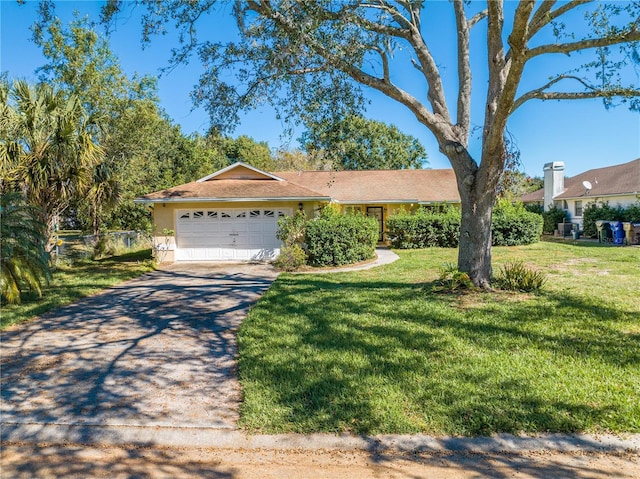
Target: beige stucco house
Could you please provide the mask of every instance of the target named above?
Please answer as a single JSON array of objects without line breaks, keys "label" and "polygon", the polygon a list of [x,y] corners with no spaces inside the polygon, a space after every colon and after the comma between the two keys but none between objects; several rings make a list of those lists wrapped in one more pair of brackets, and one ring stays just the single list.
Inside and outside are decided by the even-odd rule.
[{"label": "beige stucco house", "polygon": [[611,207],[619,206],[626,207],[640,201],[640,158],[627,163],[590,170],[570,178],[565,178],[564,173],[565,166],[563,162],[552,162],[544,165],[544,188],[521,197],[524,203],[542,205],[546,211],[552,206],[566,210],[572,222],[582,226],[584,208],[590,203],[608,202]]},{"label": "beige stucco house", "polygon": [[450,169],[412,170],[343,171],[266,172],[243,163],[236,163],[194,182],[149,194],[136,199],[136,203],[148,204],[152,209],[155,247],[163,252],[163,261],[216,261],[274,259],[279,252],[280,242],[276,237],[278,219],[302,209],[310,219],[324,206],[332,203],[345,213],[357,211],[377,219],[380,226],[380,242],[384,239],[384,225],[387,217],[401,209],[414,210],[421,206],[447,203],[460,204],[454,172]]}]

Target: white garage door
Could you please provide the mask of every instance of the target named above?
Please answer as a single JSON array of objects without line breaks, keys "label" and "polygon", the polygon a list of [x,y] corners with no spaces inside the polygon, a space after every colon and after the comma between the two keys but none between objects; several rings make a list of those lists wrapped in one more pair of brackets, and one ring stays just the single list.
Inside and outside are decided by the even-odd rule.
[{"label": "white garage door", "polygon": [[276,237],[278,226],[278,218],[291,214],[291,210],[283,209],[268,209],[194,209],[177,211],[176,252],[176,261],[238,260],[273,259],[278,255],[281,243]]}]

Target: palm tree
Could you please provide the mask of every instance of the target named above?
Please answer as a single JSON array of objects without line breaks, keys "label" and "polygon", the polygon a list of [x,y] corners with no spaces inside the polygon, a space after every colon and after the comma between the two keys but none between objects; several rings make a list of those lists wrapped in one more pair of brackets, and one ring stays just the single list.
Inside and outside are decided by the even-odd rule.
[{"label": "palm tree", "polygon": [[48,282],[51,277],[49,266],[49,255],[46,250],[45,227],[38,219],[39,213],[36,208],[30,206],[18,192],[11,192],[0,195],[0,294],[9,303],[20,303],[21,293],[25,288],[36,292],[41,296],[43,282]]},{"label": "palm tree", "polygon": [[93,182],[88,192],[87,197],[91,210],[89,215],[92,220],[93,234],[98,236],[100,229],[100,225],[103,213],[111,210],[117,206],[122,198],[122,192],[121,185],[116,176],[113,165],[105,161],[97,165],[94,170]]},{"label": "palm tree", "polygon": [[15,111],[3,135],[5,144],[0,152],[2,176],[7,179],[14,189],[22,191],[28,202],[39,208],[41,222],[46,226],[46,237],[51,240],[57,218],[69,205],[74,196],[86,193],[93,179],[93,170],[103,156],[102,148],[93,140],[97,130],[96,123],[86,113],[79,99],[60,90],[56,91],[48,84],[38,84],[33,88],[23,81],[16,81],[10,93],[11,106],[6,98],[3,103]]}]

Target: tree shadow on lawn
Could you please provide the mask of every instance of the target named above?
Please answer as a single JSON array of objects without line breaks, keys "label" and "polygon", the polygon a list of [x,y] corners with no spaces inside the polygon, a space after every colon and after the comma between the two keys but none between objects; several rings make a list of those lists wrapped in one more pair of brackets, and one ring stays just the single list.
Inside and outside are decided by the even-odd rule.
[{"label": "tree shadow on lawn", "polygon": [[44,315],[30,323],[2,332],[2,423],[51,423],[96,425],[117,424],[234,427],[239,393],[235,380],[235,331],[246,311],[269,286],[270,280],[243,274],[198,274],[195,280],[186,272],[157,271]]},{"label": "tree shadow on lawn", "polygon": [[[417,285],[374,281],[353,282],[323,277],[299,278],[279,280],[277,288],[265,296],[241,331],[240,378],[246,380],[248,398],[256,385],[266,390],[276,412],[275,430],[350,432],[363,434],[421,432],[446,434],[487,435],[502,432],[571,432],[599,429],[609,415],[618,413],[612,404],[541,391],[540,372],[502,371],[499,364],[477,368],[475,363],[500,354],[547,354],[560,366],[566,359],[586,364],[593,361],[617,369],[640,365],[640,335],[622,332],[614,323],[630,321],[636,311],[623,311],[576,296],[542,292],[544,301],[520,301],[503,310],[495,300],[463,312],[452,306],[451,296],[430,294],[430,284]],[[270,430],[272,418],[267,416],[242,418],[246,427]],[[558,376],[554,381],[570,385],[575,379],[565,371],[552,370]],[[265,342],[265,348],[243,348],[250,340]],[[573,317],[577,311],[591,311],[588,320]],[[242,410],[251,416],[252,403]],[[542,326],[549,321],[555,324],[551,329]],[[589,330],[580,335],[579,327]]]}]

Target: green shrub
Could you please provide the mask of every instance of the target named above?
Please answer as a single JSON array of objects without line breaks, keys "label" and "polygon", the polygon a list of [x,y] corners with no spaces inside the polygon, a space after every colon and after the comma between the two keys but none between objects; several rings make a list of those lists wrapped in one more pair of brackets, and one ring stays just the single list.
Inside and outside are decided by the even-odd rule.
[{"label": "green shrub", "polygon": [[624,221],[637,223],[640,222],[640,202],[636,202],[625,209],[625,216]]},{"label": "green shrub", "polygon": [[444,263],[439,270],[439,277],[437,281],[439,291],[448,292],[454,292],[462,290],[473,289],[473,284],[468,274],[458,270],[457,266],[451,263]]},{"label": "green shrub", "polygon": [[290,246],[294,244],[301,244],[305,242],[306,226],[306,217],[304,211],[298,211],[292,216],[285,216],[278,219],[278,230],[276,235],[279,240],[283,241],[286,246]]},{"label": "green shrub", "polygon": [[445,206],[441,212],[433,212],[422,208],[414,214],[403,212],[390,216],[386,222],[388,232],[387,236],[392,246],[401,249],[422,248],[438,246],[443,247],[457,247],[459,242],[460,220],[460,210],[451,206]]},{"label": "green shrub", "polygon": [[307,256],[300,244],[295,243],[291,245],[286,245],[281,248],[279,255],[274,262],[274,265],[277,269],[285,271],[293,271],[297,270],[302,266],[306,264]]},{"label": "green shrub", "polygon": [[527,211],[522,203],[516,203],[514,204],[507,200],[500,200],[494,209],[492,220],[492,245],[497,246],[512,246],[530,244],[538,242],[543,230],[543,218],[538,214]]},{"label": "green shrub", "polygon": [[561,209],[554,205],[553,204],[549,210],[542,212],[543,224],[543,233],[548,234],[553,234],[557,228],[557,224],[565,222],[568,220],[568,214],[565,210]]},{"label": "green shrub", "polygon": [[613,221],[617,221],[640,222],[640,202],[633,204],[626,208],[619,206],[614,207],[610,206],[608,202],[602,202],[598,203],[588,203],[583,212],[583,235],[593,237],[597,235],[596,221],[600,220]]},{"label": "green shrub", "polygon": [[526,265],[521,261],[516,261],[504,264],[500,269],[498,274],[494,279],[494,283],[499,289],[526,292],[538,291],[543,287],[546,281],[546,275],[542,272],[534,270]]},{"label": "green shrub", "polygon": [[[403,249],[434,247],[457,247],[459,243],[459,236],[461,220],[460,210],[448,205],[442,212],[433,212],[421,209],[414,214],[403,212],[389,217],[386,222],[388,231],[387,235],[393,247]],[[494,210],[492,226],[493,245],[517,245],[530,244],[538,241],[542,230],[542,217],[535,213],[528,212],[521,203],[513,204],[507,200],[501,200]]]},{"label": "green shrub", "polygon": [[525,204],[524,206],[527,211],[541,215],[543,215],[544,211],[544,209],[542,205],[538,204]]},{"label": "green shrub", "polygon": [[325,207],[320,217],[306,223],[306,239],[309,264],[314,266],[341,265],[356,263],[373,257],[378,239],[378,220],[360,214],[348,215],[342,215],[331,207]]}]

